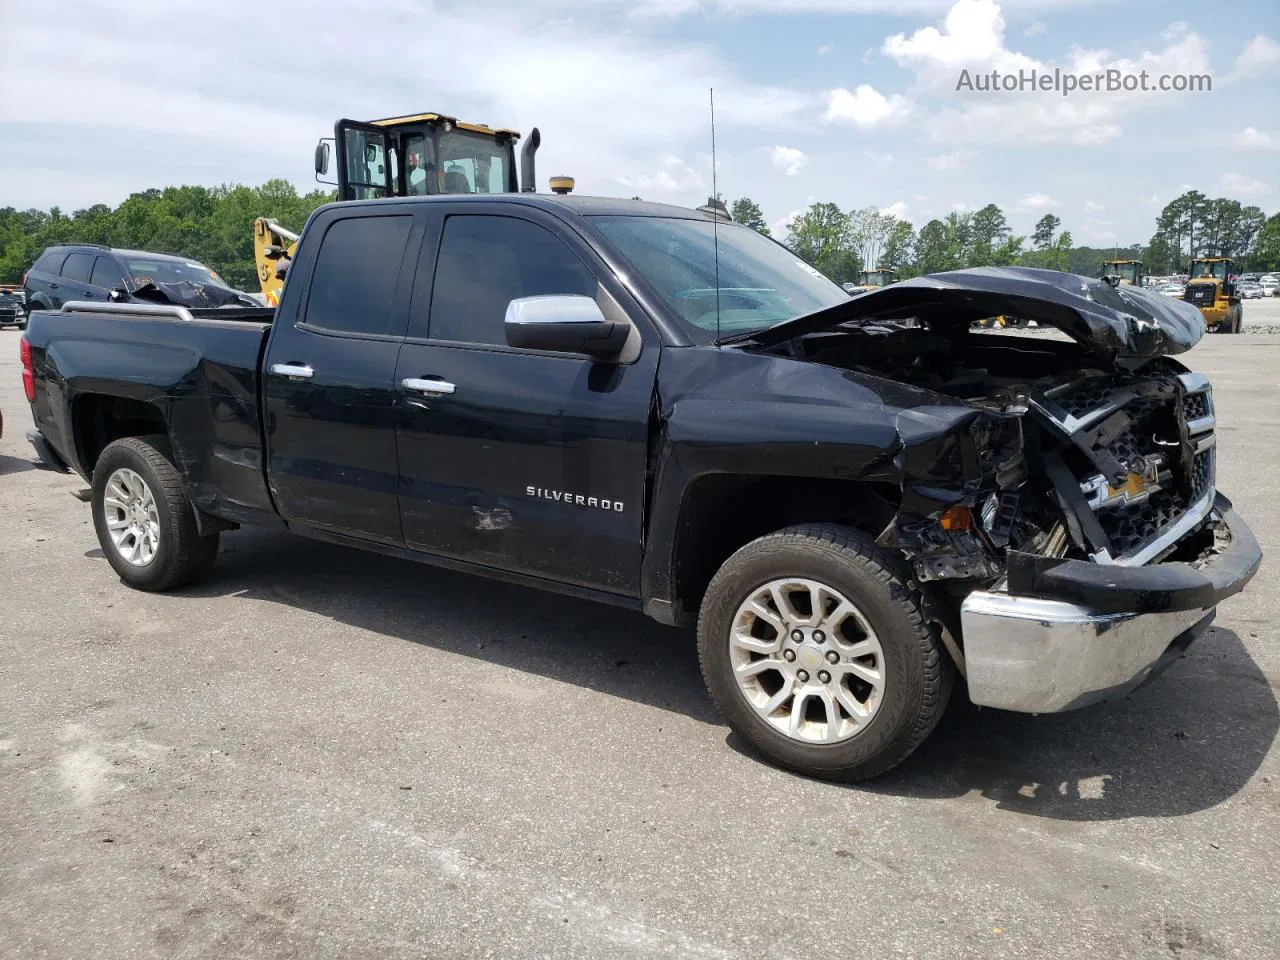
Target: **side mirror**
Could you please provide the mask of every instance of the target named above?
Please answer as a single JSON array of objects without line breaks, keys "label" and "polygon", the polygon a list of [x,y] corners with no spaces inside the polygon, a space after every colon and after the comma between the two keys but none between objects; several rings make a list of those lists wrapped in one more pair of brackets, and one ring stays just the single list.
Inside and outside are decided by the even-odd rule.
[{"label": "side mirror", "polygon": [[322,140],[316,144],[314,159],[315,171],[318,176],[327,175],[329,166],[330,149],[328,142]]},{"label": "side mirror", "polygon": [[594,298],[580,295],[549,295],[521,298],[510,301],[504,319],[507,344],[514,347],[587,355],[598,360],[617,359],[627,341],[631,331],[630,324],[607,320]]},{"label": "side mirror", "polygon": [[128,291],[121,287],[117,287],[110,290],[108,294],[108,301],[114,303],[127,301],[129,296]]}]

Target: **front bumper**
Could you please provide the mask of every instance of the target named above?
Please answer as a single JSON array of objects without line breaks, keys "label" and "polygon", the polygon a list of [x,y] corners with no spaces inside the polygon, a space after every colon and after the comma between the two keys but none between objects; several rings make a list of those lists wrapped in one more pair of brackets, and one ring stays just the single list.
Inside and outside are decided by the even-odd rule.
[{"label": "front bumper", "polygon": [[1255,537],[1224,496],[1217,498],[1214,512],[1231,535],[1229,545],[1202,568],[1176,562],[1133,567],[1057,560],[1010,568],[1009,592],[975,591],[961,605],[961,626],[970,699],[976,704],[1023,712],[1041,713],[1070,710],[1124,695],[1148,681],[1179,657],[1212,622],[1218,602],[1242,590],[1257,572],[1262,554]]}]

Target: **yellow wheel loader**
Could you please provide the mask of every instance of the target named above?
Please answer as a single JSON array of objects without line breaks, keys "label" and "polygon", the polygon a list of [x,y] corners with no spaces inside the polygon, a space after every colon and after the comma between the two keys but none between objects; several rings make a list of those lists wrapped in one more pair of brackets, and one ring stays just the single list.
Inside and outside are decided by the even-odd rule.
[{"label": "yellow wheel loader", "polygon": [[877,268],[873,270],[865,270],[860,272],[857,284],[849,283],[844,284],[844,289],[851,294],[865,293],[871,290],[890,285],[896,282],[896,272],[888,268]]},{"label": "yellow wheel loader", "polygon": [[1138,260],[1104,260],[1101,267],[1100,278],[1112,281],[1113,286],[1123,285],[1142,286],[1144,276],[1143,271],[1143,263]]},{"label": "yellow wheel loader", "polygon": [[[461,121],[435,111],[369,121],[338,120],[332,138],[321,138],[315,149],[314,163],[317,181],[337,186],[337,200],[342,201],[398,196],[536,192],[534,154],[541,140],[538,128],[533,128],[521,151],[518,170],[515,145],[522,135],[516,131]],[[269,218],[259,218],[254,225],[255,263],[263,297],[270,306],[277,305],[298,235]],[[573,178],[552,177],[551,189],[560,195],[573,191]],[[320,179],[329,173],[332,154],[337,182]]]},{"label": "yellow wheel loader", "polygon": [[1208,332],[1229,333],[1240,333],[1242,328],[1242,304],[1232,277],[1234,264],[1231,259],[1223,257],[1205,257],[1192,260],[1189,279],[1186,285],[1183,299],[1197,307],[1203,315]]}]

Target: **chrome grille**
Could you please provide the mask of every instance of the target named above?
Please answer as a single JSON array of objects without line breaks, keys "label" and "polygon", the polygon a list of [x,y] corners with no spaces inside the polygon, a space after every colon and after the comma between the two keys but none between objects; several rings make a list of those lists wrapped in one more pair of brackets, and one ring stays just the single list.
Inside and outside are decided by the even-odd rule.
[{"label": "chrome grille", "polygon": [[1124,377],[1090,376],[1045,393],[1035,405],[1069,435],[1083,431],[1123,408],[1130,424],[1103,447],[1130,475],[1130,479],[1116,488],[1101,473],[1080,478],[1080,488],[1109,544],[1092,556],[1097,562],[1136,565],[1149,562],[1203,519],[1212,504],[1215,479],[1215,422],[1210,384],[1201,374],[1180,374],[1183,395],[1182,418],[1194,452],[1190,470],[1185,472],[1180,446],[1157,441],[1155,425],[1162,418],[1167,426],[1177,399],[1138,398],[1123,404]]}]

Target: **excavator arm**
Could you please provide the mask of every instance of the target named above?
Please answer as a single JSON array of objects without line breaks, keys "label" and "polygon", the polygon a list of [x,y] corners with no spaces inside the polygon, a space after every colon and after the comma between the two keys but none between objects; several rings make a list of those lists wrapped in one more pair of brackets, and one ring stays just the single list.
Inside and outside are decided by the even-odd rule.
[{"label": "excavator arm", "polygon": [[254,252],[256,269],[261,291],[267,306],[278,307],[284,282],[284,275],[295,251],[299,236],[270,218],[260,217],[254,221]]}]

